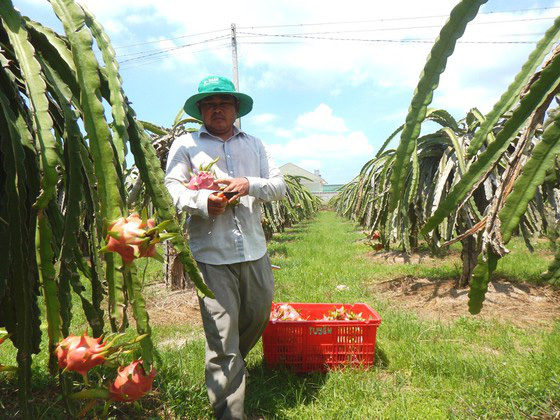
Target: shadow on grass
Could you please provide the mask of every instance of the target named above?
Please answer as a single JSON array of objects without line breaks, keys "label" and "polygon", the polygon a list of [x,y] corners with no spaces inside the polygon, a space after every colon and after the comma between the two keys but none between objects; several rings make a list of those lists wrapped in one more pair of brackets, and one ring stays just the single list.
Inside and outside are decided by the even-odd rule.
[{"label": "shadow on grass", "polygon": [[549,281],[542,277],[542,271],[540,272],[531,273],[517,276],[517,275],[508,274],[503,271],[498,269],[494,272],[492,276],[492,280],[504,280],[515,284],[522,288],[524,283],[526,283],[525,287],[527,288],[527,284],[535,286],[545,286],[550,285]]},{"label": "shadow on grass", "polygon": [[[37,372],[34,368],[32,375],[31,397],[29,402],[30,418],[37,419],[55,419],[66,418],[62,414],[67,412],[61,397],[59,384],[57,378],[49,375],[43,372]],[[20,406],[18,396],[18,390],[20,385],[16,374],[11,372],[7,374],[0,373],[0,418],[4,419],[19,419],[23,418],[23,413]]]},{"label": "shadow on grass", "polygon": [[[143,397],[135,404],[116,402],[110,403],[106,417],[102,416],[104,401],[98,399],[96,405],[87,410],[84,418],[106,418],[127,420],[132,419],[144,419],[193,418],[193,413],[199,418],[212,418],[212,414],[208,399],[204,382],[196,378],[185,377],[184,372],[175,372],[172,365],[161,369],[156,376],[153,387],[153,391]],[[30,404],[30,419],[55,420],[78,418],[78,414],[92,400],[75,400],[69,408],[63,399],[58,377],[49,375],[45,370],[33,369],[32,386]],[[19,384],[16,375],[0,374],[0,419],[23,419],[23,415],[19,404],[18,395]],[[101,384],[96,384],[97,376],[105,378],[114,377],[114,368],[102,367],[96,370],[99,375],[88,375],[93,387],[107,386],[110,381],[103,379]],[[74,392],[84,389],[82,381],[78,374],[70,372],[64,374],[69,380],[75,382]]]},{"label": "shadow on grass", "polygon": [[375,351],[375,356],[373,366],[377,368],[384,369],[388,368],[390,363],[389,359],[387,355],[383,350],[379,342],[379,340],[376,344]]},{"label": "shadow on grass", "polygon": [[[247,383],[245,409],[249,419],[268,418],[275,418],[282,417],[282,412],[297,406],[311,404],[328,379],[328,372],[313,372],[305,374],[297,374],[285,368],[269,369],[262,359],[258,364],[248,366],[249,379]],[[374,364],[372,369],[386,369],[389,365],[389,359],[378,343],[376,347]]]},{"label": "shadow on grass", "polygon": [[288,247],[285,245],[278,245],[274,244],[276,245],[270,247],[268,253],[269,251],[269,255],[271,258],[278,257],[286,258],[288,255]]},{"label": "shadow on grass", "polygon": [[282,233],[277,236],[273,236],[272,240],[271,242],[280,244],[293,242],[301,238],[301,235],[299,234]]},{"label": "shadow on grass", "polygon": [[326,380],[326,374],[318,372],[307,374],[297,374],[283,368],[274,370],[268,369],[262,360],[261,362],[248,368],[249,378],[247,384],[245,410],[249,415],[248,419],[261,417],[270,418],[282,417],[278,413],[299,405],[305,405],[312,402]]}]

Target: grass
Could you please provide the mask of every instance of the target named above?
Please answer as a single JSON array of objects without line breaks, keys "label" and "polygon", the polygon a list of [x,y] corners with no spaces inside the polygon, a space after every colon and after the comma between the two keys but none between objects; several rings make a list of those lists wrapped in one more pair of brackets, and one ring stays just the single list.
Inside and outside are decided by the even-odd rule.
[{"label": "grass", "polygon": [[[383,318],[378,334],[375,366],[367,371],[350,369],[305,375],[297,375],[285,370],[269,371],[263,363],[262,345],[258,345],[248,357],[249,378],[247,387],[246,412],[251,417],[290,419],[443,418],[555,418],[560,410],[560,323],[548,330],[535,328],[522,329],[503,322],[472,317],[460,317],[449,323],[421,320],[412,312],[402,310],[374,293],[370,285],[375,282],[407,275],[431,278],[446,278],[457,276],[460,268],[455,260],[443,259],[436,264],[381,264],[365,257],[369,250],[361,241],[363,237],[352,223],[339,219],[331,212],[323,212],[313,221],[301,224],[274,238],[269,247],[272,263],[282,267],[275,274],[275,300],[289,302],[366,302],[377,310]],[[111,411],[112,418],[211,418],[204,382],[204,343],[198,327],[187,325],[154,327],[154,342],[158,343],[175,342],[180,344],[159,346],[154,396],[142,399],[140,408],[119,405]],[[501,260],[497,274],[515,280],[537,281],[539,273],[545,270],[553,252],[543,244],[538,246],[535,254],[527,256],[520,242],[511,243],[512,255]],[[34,390],[38,396],[34,405],[43,418],[65,418],[64,406],[48,389],[56,387],[56,381],[46,374],[46,359],[42,353],[34,359]],[[14,397],[15,380],[0,376],[0,397]],[[15,353],[4,344],[0,349],[0,361],[11,360]],[[146,278],[148,283],[159,276],[158,266],[148,267]],[[10,416],[14,412],[5,409],[4,414]],[[342,290],[336,289],[340,284],[348,287]],[[0,406],[13,407],[4,401]]]}]

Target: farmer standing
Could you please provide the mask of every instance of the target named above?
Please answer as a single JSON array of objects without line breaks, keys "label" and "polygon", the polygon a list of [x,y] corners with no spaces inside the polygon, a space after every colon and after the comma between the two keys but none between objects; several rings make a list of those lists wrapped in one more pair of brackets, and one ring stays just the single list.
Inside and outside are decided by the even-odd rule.
[{"label": "farmer standing", "polygon": [[[177,138],[169,150],[165,182],[178,210],[188,212],[190,216],[187,222],[191,250],[206,283],[215,295],[215,300],[208,297],[198,298],[206,339],[206,382],[209,398],[217,419],[240,419],[244,417],[246,367],[244,359],[260,338],[268,322],[273,294],[273,277],[261,223],[260,202],[278,200],[285,195],[286,187],[280,171],[260,140],[238,129],[234,124],[235,119],[251,112],[253,101],[250,96],[235,91],[233,83],[228,78],[213,76],[201,80],[197,93],[189,98],[183,107],[186,113],[204,122],[200,130]],[[190,189],[186,187],[192,177],[218,157],[217,161],[212,167],[218,184],[224,186],[222,193],[235,192],[229,200],[217,191],[208,189]]]}]

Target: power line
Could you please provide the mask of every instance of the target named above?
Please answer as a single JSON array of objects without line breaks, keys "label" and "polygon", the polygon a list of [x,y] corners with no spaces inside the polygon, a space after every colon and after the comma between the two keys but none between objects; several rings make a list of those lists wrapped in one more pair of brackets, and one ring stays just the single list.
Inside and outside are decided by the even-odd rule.
[{"label": "power line", "polygon": [[142,50],[135,52],[124,54],[117,54],[119,58],[125,57],[136,56],[140,57],[134,57],[133,59],[141,57],[145,55],[149,55],[150,53],[165,52],[174,50],[178,48],[183,48],[198,44],[199,43],[211,42],[223,38],[228,38],[228,35],[222,35],[224,36],[209,39],[197,42],[198,43],[185,44],[178,46],[174,46],[158,48],[153,49],[149,50]]},{"label": "power line", "polygon": [[[339,41],[367,42],[372,43],[433,43],[435,40],[409,39],[371,39],[349,38],[326,37],[302,35],[278,34],[265,34],[242,32],[238,32],[238,34],[245,35],[249,35],[252,37],[271,37],[294,38],[320,40]],[[475,44],[532,44],[536,41],[458,41],[458,43]]]},{"label": "power line", "polygon": [[[251,26],[239,27],[236,29],[254,29],[271,28],[294,27],[332,25],[353,24],[379,22],[384,22],[410,20],[417,20],[437,18],[447,18],[449,15],[434,15],[430,16],[401,17],[395,18],[382,18],[369,20],[353,21],[324,22],[320,23],[304,23],[296,24],[274,25]],[[171,38],[167,38],[159,40],[113,47],[114,49],[135,47],[157,43],[164,41],[168,41],[204,35],[221,32],[229,32],[230,28],[222,29],[180,36]],[[539,8],[534,8],[507,10],[501,11],[479,12],[478,15],[486,15],[512,13],[519,12],[536,11],[560,9],[560,7],[543,7]],[[388,28],[386,30],[392,30],[394,29]],[[470,23],[475,25],[476,22]],[[414,29],[414,27],[408,29]]]},{"label": "power line", "polygon": [[164,54],[181,49],[210,42],[222,39],[229,38],[228,34],[223,36],[221,36],[201,41],[170,48],[157,50],[159,51],[132,58],[125,60],[120,61],[121,64],[124,63],[138,60],[143,58],[148,57]]},{"label": "power line", "polygon": [[[411,38],[407,39],[374,39],[352,38],[317,36],[321,35],[388,31],[418,29],[440,28],[441,24],[405,27],[331,31],[290,33],[286,34],[269,33],[237,32],[245,38],[269,37],[292,38],[307,40],[338,41],[369,43],[414,44],[433,43],[434,39]],[[229,38],[229,34],[173,47],[153,49],[119,55],[117,57],[133,57],[119,62],[127,68],[125,63],[134,62],[140,64],[155,62],[161,58],[182,49],[223,39]],[[381,19],[365,21],[300,24],[298,25],[275,25],[255,27],[249,28],[264,28],[345,24],[350,24],[370,22],[379,22],[430,18],[439,17],[448,17],[445,15],[439,16],[411,17]],[[139,46],[197,36],[227,31],[223,29],[171,38],[119,47],[119,48]],[[537,18],[514,19],[483,22],[472,22],[471,25],[480,24],[497,24],[554,19],[556,17],[541,17]],[[537,41],[458,41],[458,43],[471,44],[532,44]],[[499,11],[480,13],[488,15],[493,14],[540,10],[560,9],[560,7],[545,7],[530,9],[521,9],[506,11]],[[243,42],[247,44],[277,44],[300,43],[306,41],[284,42]],[[512,34],[513,37],[521,34]]]},{"label": "power line", "polygon": [[227,29],[223,29],[204,32],[194,34],[184,35],[172,38],[168,38],[140,43],[112,47],[115,49],[124,48],[128,48],[146,45],[157,43],[164,41],[170,41],[180,39],[205,35],[221,32],[229,32],[229,28]]},{"label": "power line", "polygon": [[[320,37],[300,37],[303,38],[309,38],[319,40],[346,41],[361,43],[367,42],[378,43],[401,43],[405,44],[420,43],[427,43],[432,44],[435,42],[435,38],[414,38],[398,40],[399,39],[368,39],[342,38]],[[470,41],[468,40],[458,41],[458,43],[475,44],[531,44],[538,41],[538,39],[533,41],[502,41],[474,40]],[[239,44],[241,45],[282,45],[303,44],[307,41],[303,40],[301,41],[246,41]],[[529,34],[527,35],[541,35],[543,34]],[[248,39],[254,37],[246,37]]]},{"label": "power line", "polygon": [[[435,18],[446,18],[450,15],[433,15],[429,16],[402,17],[392,18],[382,18],[369,20],[351,21],[326,22],[316,23],[285,24],[283,25],[270,25],[254,26],[240,27],[237,29],[252,29],[275,28],[291,27],[314,26],[331,25],[354,24],[395,21],[410,20],[432,19]],[[520,9],[501,11],[479,12],[478,15],[502,14],[509,13],[545,10],[560,9],[560,7],[544,7],[540,8]]]},{"label": "power line", "polygon": [[[424,25],[422,26],[414,26],[390,28],[379,28],[369,29],[349,30],[329,31],[313,32],[304,32],[285,34],[283,35],[319,35],[334,34],[351,33],[374,32],[379,32],[403,30],[422,29],[426,29],[441,28],[441,25]],[[538,18],[520,19],[482,22],[472,22],[471,25],[486,25],[491,24],[514,23],[526,21],[545,20],[555,19],[555,17],[541,17],[543,18]],[[240,33],[247,33],[245,32],[237,32]]]},{"label": "power line", "polygon": [[[155,63],[160,62],[162,58],[167,58],[167,55],[162,57],[151,57],[136,61],[127,63],[120,67],[120,70],[127,70]],[[228,43],[220,45],[210,48],[204,48],[193,51],[190,52],[193,54],[198,54],[204,52],[229,48],[232,46]]]},{"label": "power line", "polygon": [[[293,38],[305,40],[334,41],[386,44],[432,44],[434,39],[411,38],[409,39],[375,39],[353,38],[327,37],[293,34],[266,34],[243,32],[237,32],[244,38],[270,37]],[[229,37],[226,35],[194,43],[169,48],[153,53],[143,55],[129,59],[120,61],[124,65],[121,69],[129,69],[135,67],[125,64],[127,63],[143,65],[156,62],[180,49],[211,42]],[[469,44],[532,44],[536,41],[458,41],[458,43]],[[240,43],[247,45],[270,44],[298,44],[305,43],[305,41],[257,41],[253,42],[246,42]],[[192,52],[195,53],[212,50],[222,49],[231,46],[227,43],[217,47],[202,49]],[[526,34],[527,35],[541,35],[537,33]],[[522,35],[520,34],[511,34],[514,35]]]}]

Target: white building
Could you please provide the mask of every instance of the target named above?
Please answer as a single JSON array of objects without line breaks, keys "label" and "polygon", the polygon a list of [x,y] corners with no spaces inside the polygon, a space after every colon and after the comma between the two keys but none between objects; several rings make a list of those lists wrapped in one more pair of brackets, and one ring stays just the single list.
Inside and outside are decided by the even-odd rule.
[{"label": "white building", "polygon": [[319,170],[314,170],[314,174],[292,163],[288,163],[283,165],[279,168],[283,175],[300,176],[307,178],[308,179],[301,179],[301,184],[309,189],[312,193],[320,198],[322,202],[326,204],[334,196],[338,193],[338,189],[344,184],[328,184],[321,176]]},{"label": "white building", "polygon": [[279,168],[283,175],[300,176],[308,179],[301,179],[301,184],[307,188],[313,193],[323,192],[323,186],[328,183],[320,176],[319,170],[316,170],[312,173],[292,163],[288,163],[283,165]]}]

